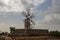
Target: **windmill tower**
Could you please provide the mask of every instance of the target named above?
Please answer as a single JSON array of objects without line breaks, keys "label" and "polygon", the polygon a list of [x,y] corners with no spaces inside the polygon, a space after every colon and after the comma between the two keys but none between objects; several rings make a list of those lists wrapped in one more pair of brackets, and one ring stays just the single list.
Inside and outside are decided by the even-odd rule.
[{"label": "windmill tower", "polygon": [[[30,14],[30,9],[26,9],[26,11],[27,13],[24,12],[23,15],[25,16],[24,23],[25,29],[32,29],[32,27],[30,27],[34,24],[35,24],[32,19],[33,17],[34,19],[34,16]],[[31,25],[31,23],[32,23],[32,24]]]}]

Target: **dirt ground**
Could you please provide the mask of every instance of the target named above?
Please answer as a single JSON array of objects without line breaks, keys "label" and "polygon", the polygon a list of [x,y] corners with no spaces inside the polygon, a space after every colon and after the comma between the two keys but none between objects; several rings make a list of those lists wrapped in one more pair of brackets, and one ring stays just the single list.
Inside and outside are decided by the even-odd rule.
[{"label": "dirt ground", "polygon": [[50,38],[47,36],[40,36],[36,37],[16,37],[12,39],[11,37],[7,37],[3,38],[1,36],[0,40],[60,40],[60,39]]}]

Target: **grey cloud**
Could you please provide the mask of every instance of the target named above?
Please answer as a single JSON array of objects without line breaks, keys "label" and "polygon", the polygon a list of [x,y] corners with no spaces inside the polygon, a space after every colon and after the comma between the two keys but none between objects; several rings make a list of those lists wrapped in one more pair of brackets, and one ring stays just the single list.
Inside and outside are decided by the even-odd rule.
[{"label": "grey cloud", "polygon": [[25,7],[26,8],[30,8],[34,7],[34,4],[30,3],[26,2],[28,1],[22,0],[21,1],[21,2]]},{"label": "grey cloud", "polygon": [[27,8],[27,7],[30,8],[37,7],[37,6],[42,4],[43,3],[47,1],[45,0],[21,0],[22,4]]},{"label": "grey cloud", "polygon": [[[46,28],[52,30],[60,30],[60,5],[59,7],[60,2],[59,4],[60,0],[59,2],[57,2],[58,5],[57,6],[55,2],[52,8],[50,10],[46,10],[45,13],[43,10],[43,12],[32,10],[35,12],[33,12],[35,15],[45,17],[41,19],[43,20],[37,20],[38,22],[35,21],[36,25],[34,28]],[[35,6],[33,4],[29,4],[25,1],[21,0],[24,6],[27,6],[27,4],[30,8],[30,6],[33,7]],[[18,15],[16,14],[20,14],[16,12],[7,12],[6,14],[12,15],[10,13],[14,14]],[[6,12],[0,12],[4,14]],[[54,0],[56,2],[57,1],[59,0]],[[19,26],[21,26],[20,24]],[[2,5],[2,4],[1,3],[1,5]],[[38,14],[37,15],[37,13],[38,13]],[[46,19],[46,17],[47,17],[47,18]]]},{"label": "grey cloud", "polygon": [[[60,25],[60,17],[59,19],[60,15],[58,18],[58,14],[55,18],[55,16],[51,14],[52,15],[49,15],[47,16],[48,18],[47,18],[45,22],[46,24],[55,25]],[[50,16],[50,18],[48,17],[49,16]]]},{"label": "grey cloud", "polygon": [[[2,0],[2,2],[0,2],[0,12],[4,11],[8,12],[9,10],[9,12],[13,11],[22,12],[24,10],[24,6],[22,5],[20,0],[16,1],[18,0],[11,0],[7,3],[5,2],[4,4],[4,0]],[[1,1],[1,0],[0,0],[0,1]]]},{"label": "grey cloud", "polygon": [[50,22],[51,24],[56,25],[60,25],[60,0],[53,0],[53,15],[51,11],[51,18],[52,18]]},{"label": "grey cloud", "polygon": [[42,19],[42,22],[41,20],[37,22],[36,21],[36,25],[37,27],[35,28],[46,28],[50,30],[59,30],[60,32],[60,0],[51,0],[53,1],[52,8],[51,9],[44,12],[38,12],[39,14],[37,15],[40,15],[45,18]]},{"label": "grey cloud", "polygon": [[53,0],[53,8],[52,6],[54,13],[56,13],[60,14],[60,0]]},{"label": "grey cloud", "polygon": [[0,1],[0,6],[4,6],[5,5],[1,2]]}]

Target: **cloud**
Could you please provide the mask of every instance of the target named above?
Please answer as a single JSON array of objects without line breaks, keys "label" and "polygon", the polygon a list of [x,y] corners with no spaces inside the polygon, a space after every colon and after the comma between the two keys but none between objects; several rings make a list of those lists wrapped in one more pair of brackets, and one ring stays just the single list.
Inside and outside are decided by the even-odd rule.
[{"label": "cloud", "polygon": [[56,30],[60,31],[60,25],[53,25],[53,22],[52,24],[48,23],[50,22],[46,23],[40,21],[36,21],[36,25],[35,25],[34,29],[48,29],[50,31],[54,31],[52,30],[56,31]]},{"label": "cloud", "polygon": [[32,8],[42,4],[43,3],[47,1],[48,0],[21,0],[22,3],[25,7]]},{"label": "cloud", "polygon": [[5,31],[9,32],[9,25],[5,23],[1,22],[0,25],[0,31],[3,32],[7,32]]},{"label": "cloud", "polygon": [[17,22],[19,23],[15,22],[10,22],[12,21],[8,22],[0,22],[0,31],[3,32],[10,32],[10,27],[14,27],[18,29],[24,28],[24,26],[23,22]]},{"label": "cloud", "polygon": [[37,6],[40,4],[44,3],[46,0],[37,0],[39,1],[35,0],[17,0],[19,1],[15,0],[0,0],[0,12],[3,11],[9,12],[12,11],[16,11],[20,12],[24,10],[26,6],[26,9],[28,6],[28,8],[32,7]]},{"label": "cloud", "polygon": [[60,25],[60,17],[59,19],[60,15],[60,10],[59,12],[60,8],[60,1],[59,3],[60,0],[53,0],[53,4],[52,8],[53,8],[51,13],[47,16],[49,18],[48,16],[50,16],[51,20],[50,19],[50,23],[56,25]]},{"label": "cloud", "polygon": [[41,4],[47,1],[48,0],[34,0],[34,5],[37,6],[40,4]]},{"label": "cloud", "polygon": [[9,4],[7,3],[11,0],[0,0],[0,2],[4,4]]},{"label": "cloud", "polygon": [[[46,1],[47,0],[17,0],[19,1],[15,0],[0,0],[0,15],[3,14],[7,14],[9,12],[15,12],[13,13],[17,12],[21,12],[20,13],[24,11],[25,9],[26,8],[30,8],[35,9],[33,8],[39,5],[40,5]],[[14,15],[15,15],[15,14],[14,13]]]},{"label": "cloud", "polygon": [[60,14],[60,0],[53,0],[53,6],[52,4],[53,8],[52,6],[54,12]]},{"label": "cloud", "polygon": [[24,6],[22,4],[20,0],[16,1],[18,0],[9,0],[3,1],[5,0],[0,0],[1,1],[0,4],[1,2],[0,7],[0,12],[4,11],[9,12],[13,11],[20,12],[24,10]]},{"label": "cloud", "polygon": [[[20,8],[20,2],[22,6],[22,10],[24,10],[24,8],[23,7],[27,7],[28,6],[28,7],[32,7],[32,11],[33,11],[34,15],[38,16],[38,19],[37,19],[37,17],[36,17],[36,20],[34,20],[35,21],[35,24],[36,24],[34,28],[40,29],[41,28],[41,29],[49,29],[49,30],[60,30],[60,11],[59,10],[60,10],[60,1],[59,0],[52,0],[53,1],[52,8],[50,8],[48,7],[48,10],[45,10],[45,11],[38,11],[33,9],[33,7],[35,7],[38,6],[40,4],[40,5],[46,1],[43,0],[43,1],[39,0],[37,1],[37,0],[33,1],[33,0],[27,0],[25,1],[25,0],[17,1],[17,0],[14,1],[9,3],[8,5],[5,4],[3,5],[1,4],[0,8],[2,8],[2,10],[0,9],[2,11],[2,10],[6,10],[6,11],[12,11],[9,13],[9,12],[6,12],[6,14],[11,15],[10,13],[12,13],[12,14],[16,14],[16,15],[19,14],[22,11],[19,9]],[[19,26],[23,26],[24,29],[23,23],[19,23],[17,22],[18,24],[15,24],[15,23],[10,23],[11,24],[17,25],[17,27],[16,28],[23,28]],[[2,12],[1,13],[5,14],[5,11]],[[19,8],[16,8],[16,6]],[[15,2],[17,2],[15,3]],[[18,9],[16,10],[16,9]],[[13,12],[13,11],[15,11]],[[39,13],[37,14],[37,13]],[[8,24],[8,25],[10,25]],[[40,1],[40,2],[39,1]],[[21,2],[22,2],[22,3]],[[34,3],[35,2],[35,3]],[[3,8],[2,7],[3,7]],[[39,19],[39,20],[38,20]],[[4,24],[4,23],[3,24]],[[6,24],[5,24],[6,25]],[[19,24],[19,25],[18,24]],[[20,25],[21,24],[21,25]],[[3,26],[4,27],[4,26]],[[8,27],[8,26],[7,27]]]},{"label": "cloud", "polygon": [[52,8],[49,10],[44,11],[46,12],[41,12],[43,13],[39,15],[42,15],[43,19],[36,22],[37,26],[36,24],[37,27],[35,28],[43,28],[51,30],[59,30],[60,32],[60,10],[59,12],[60,8],[60,0],[51,0],[53,1]]}]

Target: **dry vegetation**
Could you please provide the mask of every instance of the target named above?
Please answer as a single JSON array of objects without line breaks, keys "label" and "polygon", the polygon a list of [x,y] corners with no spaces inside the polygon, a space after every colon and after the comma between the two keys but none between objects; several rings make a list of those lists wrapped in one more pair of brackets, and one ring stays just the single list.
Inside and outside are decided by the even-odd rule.
[{"label": "dry vegetation", "polygon": [[33,36],[35,37],[16,37],[12,39],[11,37],[4,37],[6,38],[0,37],[0,40],[60,40],[60,39],[50,38],[47,36],[35,36],[37,37]]}]

